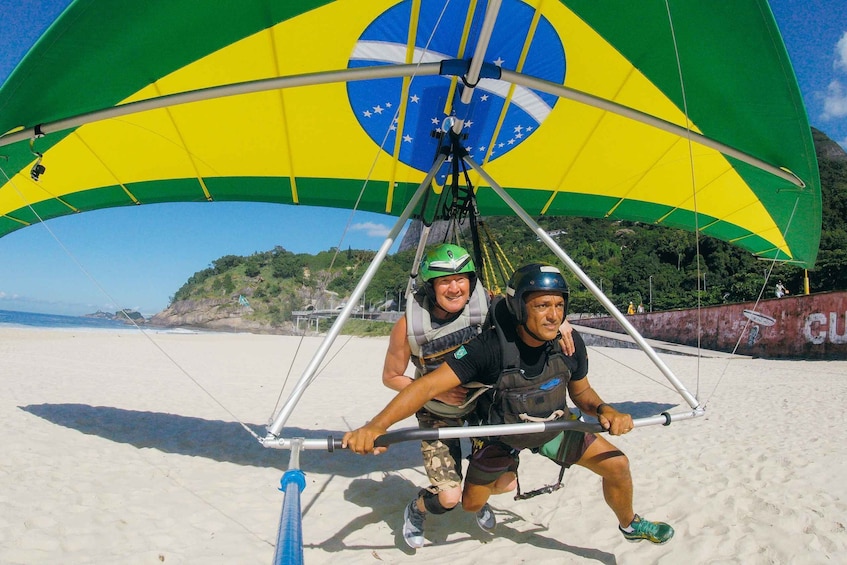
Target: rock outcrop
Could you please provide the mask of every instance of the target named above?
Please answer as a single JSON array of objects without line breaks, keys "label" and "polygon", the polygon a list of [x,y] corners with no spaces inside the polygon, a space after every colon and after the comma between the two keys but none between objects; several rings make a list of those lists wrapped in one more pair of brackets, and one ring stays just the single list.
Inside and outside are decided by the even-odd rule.
[{"label": "rock outcrop", "polygon": [[253,310],[248,306],[241,306],[228,299],[221,299],[185,300],[172,303],[169,307],[153,316],[149,321],[151,325],[163,327],[188,327],[208,329],[222,331],[240,331],[245,332],[283,334],[292,333],[293,326],[288,323],[282,327],[275,327],[268,324],[246,318]]}]

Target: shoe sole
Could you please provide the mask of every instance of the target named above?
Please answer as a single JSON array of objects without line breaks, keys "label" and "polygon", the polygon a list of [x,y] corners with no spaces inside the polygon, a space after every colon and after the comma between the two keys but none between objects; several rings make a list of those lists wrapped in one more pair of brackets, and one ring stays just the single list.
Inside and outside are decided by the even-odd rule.
[{"label": "shoe sole", "polygon": [[625,536],[624,537],[625,540],[630,543],[638,543],[642,541],[646,541],[652,543],[656,545],[662,545],[670,541],[673,537],[673,535],[663,541],[653,541],[647,538],[629,538]]}]

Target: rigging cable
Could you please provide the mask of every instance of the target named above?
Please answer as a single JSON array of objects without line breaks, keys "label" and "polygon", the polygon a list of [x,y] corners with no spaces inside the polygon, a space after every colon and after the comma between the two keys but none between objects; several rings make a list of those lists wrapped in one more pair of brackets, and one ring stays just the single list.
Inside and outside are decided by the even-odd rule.
[{"label": "rigging cable", "polygon": [[[384,151],[388,140],[392,132],[392,127],[398,118],[402,105],[398,104],[392,120],[386,130],[382,140],[375,153],[369,169],[358,194],[331,260],[324,281],[324,286],[328,285],[330,275],[347,234],[351,227],[353,219],[357,211],[378,162]],[[451,1],[446,0],[443,8],[424,47],[417,63],[416,68],[420,67],[425,58],[430,46]],[[299,343],[297,350],[293,356],[270,417],[271,422],[276,413],[286,385],[291,375],[292,368],[300,348]],[[324,364],[311,378],[307,384],[311,384],[350,340],[348,335],[348,340],[338,349],[331,359]],[[411,73],[409,80],[410,85],[417,73]],[[304,336],[301,335],[301,343]]]},{"label": "rigging cable", "polygon": [[[698,361],[697,366],[697,390],[696,395],[699,399],[701,346],[702,326],[702,294],[706,292],[705,277],[701,266],[699,218],[697,203],[696,177],[694,165],[693,143],[691,137],[691,125],[686,96],[685,85],[670,5],[668,0],[664,0],[669,22],[669,28],[672,36],[677,63],[683,106],[686,122],[686,128],[689,151],[689,161],[691,168],[692,194],[695,226],[695,247],[697,270],[697,338]],[[761,300],[779,253],[777,249],[755,303],[755,309]],[[741,331],[735,346],[732,351],[732,355],[735,355],[745,332],[752,321],[748,319]],[[793,210],[782,235],[785,238],[795,214],[799,203],[799,196],[795,201]],[[729,358],[709,397],[714,395],[727,370],[732,359]],[[703,278],[703,285],[701,289],[701,274]],[[708,403],[708,399],[704,404],[704,408]]]},{"label": "rigging cable", "polygon": [[684,78],[679,50],[669,1],[665,0],[669,26],[677,66],[685,123],[686,138],[688,149],[694,219],[695,251],[697,270],[697,354],[695,397],[699,400],[700,392],[700,372],[702,321],[702,292],[706,291],[700,287],[702,271],[700,249],[699,213],[698,209],[696,173],[694,163],[693,141],[691,135],[691,126]]},{"label": "rigging cable", "polygon": [[[52,230],[38,213],[32,204],[27,200],[18,186],[8,175],[1,166],[0,170],[9,185],[13,187],[16,193],[37,219],[39,223],[77,267],[112,304],[119,304],[91,273],[85,268],[79,260]],[[237,422],[251,435],[259,442],[260,437],[209,391],[178,362],[153,339],[147,331],[138,325],[134,319],[127,314],[125,309],[121,308],[120,312],[130,323],[144,335],[146,339],[186,377],[191,381],[215,403]]]},{"label": "rigging cable", "polygon": [[[349,231],[352,221],[379,160],[385,150],[385,146],[392,132],[393,125],[399,117],[401,104],[398,104],[392,120],[390,124],[386,129],[385,134],[380,144],[375,153],[374,158],[349,216],[329,268],[331,270],[340,249],[348,231]],[[416,64],[416,68],[420,67],[429,51],[430,46],[449,6],[451,0],[446,0],[443,8],[433,27],[433,31],[428,39]],[[409,78],[409,85],[413,81],[417,75],[413,72]]]},{"label": "rigging cable", "polygon": [[[774,256],[765,275],[765,279],[754,304],[753,309],[757,309],[766,289],[772,272],[777,262],[778,251]],[[732,351],[734,356],[740,344],[752,321],[749,317],[739,333],[738,339]],[[784,239],[788,231],[793,220],[799,204],[799,197],[798,195],[785,229],[782,235]],[[709,397],[710,398],[714,395],[719,385],[726,374],[729,365],[728,361],[721,372]]]}]

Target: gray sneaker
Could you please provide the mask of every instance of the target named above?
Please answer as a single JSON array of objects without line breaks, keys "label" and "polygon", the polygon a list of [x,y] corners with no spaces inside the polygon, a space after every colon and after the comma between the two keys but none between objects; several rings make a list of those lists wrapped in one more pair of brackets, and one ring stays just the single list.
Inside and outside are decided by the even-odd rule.
[{"label": "gray sneaker", "polygon": [[487,503],[475,514],[477,523],[482,530],[488,533],[492,532],[496,525],[496,518],[490,506]]},{"label": "gray sneaker", "polygon": [[408,546],[414,549],[422,547],[425,543],[424,530],[425,513],[421,512],[417,507],[417,497],[410,504],[405,507],[404,514],[403,535],[404,539]]}]

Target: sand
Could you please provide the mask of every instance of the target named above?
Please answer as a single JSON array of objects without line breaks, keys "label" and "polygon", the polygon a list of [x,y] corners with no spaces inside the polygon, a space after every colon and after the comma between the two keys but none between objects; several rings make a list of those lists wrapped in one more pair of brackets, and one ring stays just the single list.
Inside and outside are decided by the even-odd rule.
[{"label": "sand", "polygon": [[[285,398],[320,343],[319,339],[241,334],[21,329],[0,327],[0,357],[2,365],[0,491],[0,564],[272,563],[283,494],[278,489],[290,452],[264,448],[238,422],[243,422],[261,436],[275,409],[286,374]],[[400,444],[379,457],[309,451],[300,457],[307,484],[301,498],[306,563],[622,563],[781,563],[839,563],[847,553],[847,442],[846,417],[847,362],[701,359],[676,355],[661,357],[706,403],[706,416],[666,427],[652,426],[612,440],[630,456],[635,486],[635,510],[647,517],[671,522],[677,536],[667,545],[629,544],[619,535],[613,515],[603,501],[598,478],[582,468],[566,472],[564,490],[521,502],[506,494],[491,499],[499,523],[493,536],[479,530],[472,516],[459,510],[427,520],[427,546],[414,552],[403,544],[400,527],[403,507],[425,481],[417,444]],[[379,382],[386,338],[340,338],[315,383],[308,389],[288,423],[285,436],[320,438],[362,425],[394,395]],[[641,352],[623,349],[591,348],[591,382],[605,400],[639,416],[681,407],[681,400]],[[557,467],[531,453],[523,458],[520,477],[525,491],[555,480]],[[396,427],[415,426],[411,419]]]}]

